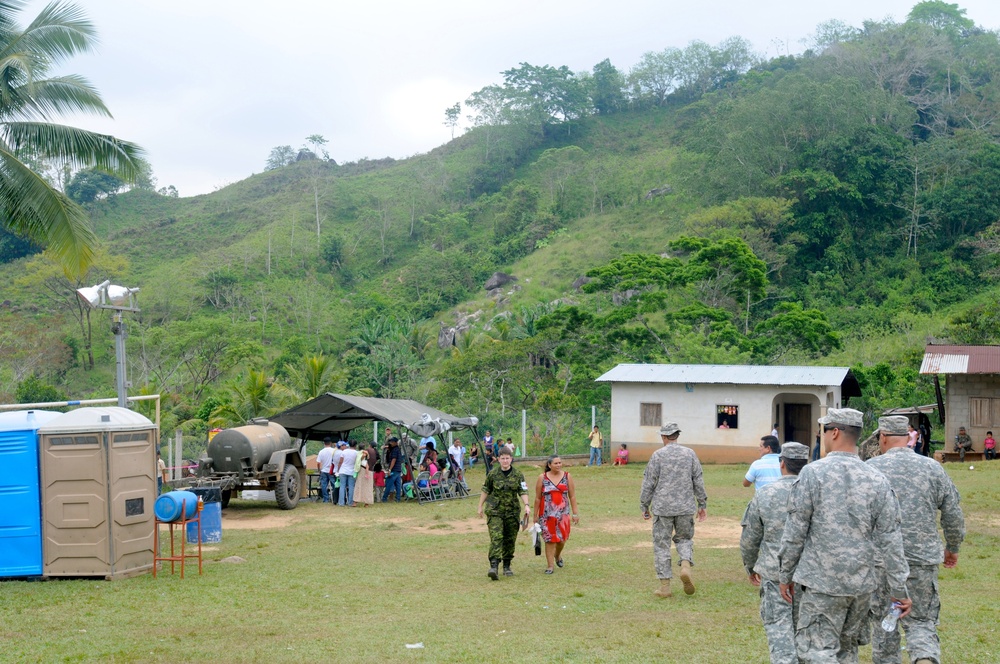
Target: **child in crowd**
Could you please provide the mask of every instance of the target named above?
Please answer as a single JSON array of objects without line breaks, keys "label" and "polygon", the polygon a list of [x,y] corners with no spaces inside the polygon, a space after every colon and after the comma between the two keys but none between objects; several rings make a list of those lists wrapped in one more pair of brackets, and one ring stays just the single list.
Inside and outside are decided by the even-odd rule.
[{"label": "child in crowd", "polygon": [[988,431],[984,443],[984,451],[986,459],[996,459],[996,442],[993,436],[992,431]]},{"label": "child in crowd", "polygon": [[627,464],[629,459],[629,454],[627,449],[627,445],[622,443],[616,457],[613,463],[613,466],[622,466]]}]

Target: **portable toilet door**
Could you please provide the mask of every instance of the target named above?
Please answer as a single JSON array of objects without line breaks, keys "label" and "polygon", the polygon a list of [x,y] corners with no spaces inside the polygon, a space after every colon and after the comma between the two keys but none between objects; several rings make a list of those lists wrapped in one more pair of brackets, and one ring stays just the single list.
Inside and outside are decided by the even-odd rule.
[{"label": "portable toilet door", "polygon": [[0,476],[0,578],[42,575],[42,548],[37,428],[62,414],[57,412],[32,410],[0,412]]},{"label": "portable toilet door", "polygon": [[156,426],[145,417],[128,409],[110,408],[81,408],[67,413],[39,430],[41,459],[44,576],[95,576],[114,578],[150,571],[153,562],[154,504],[156,498],[155,461]]}]

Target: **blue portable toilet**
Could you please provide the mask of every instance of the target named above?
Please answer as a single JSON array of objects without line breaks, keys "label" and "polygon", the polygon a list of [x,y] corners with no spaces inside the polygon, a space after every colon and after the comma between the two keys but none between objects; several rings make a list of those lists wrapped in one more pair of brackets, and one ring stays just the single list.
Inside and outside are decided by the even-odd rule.
[{"label": "blue portable toilet", "polygon": [[34,410],[0,412],[0,477],[0,578],[30,576],[40,576],[42,572],[42,550],[39,461],[37,429],[61,415],[57,412]]}]

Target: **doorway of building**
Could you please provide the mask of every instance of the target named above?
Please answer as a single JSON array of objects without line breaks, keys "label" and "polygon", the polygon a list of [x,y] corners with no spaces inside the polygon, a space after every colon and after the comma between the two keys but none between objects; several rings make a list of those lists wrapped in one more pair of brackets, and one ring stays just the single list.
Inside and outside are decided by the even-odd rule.
[{"label": "doorway of building", "polygon": [[811,444],[813,427],[812,416],[812,406],[808,404],[784,403],[783,442],[795,441],[807,445]]}]

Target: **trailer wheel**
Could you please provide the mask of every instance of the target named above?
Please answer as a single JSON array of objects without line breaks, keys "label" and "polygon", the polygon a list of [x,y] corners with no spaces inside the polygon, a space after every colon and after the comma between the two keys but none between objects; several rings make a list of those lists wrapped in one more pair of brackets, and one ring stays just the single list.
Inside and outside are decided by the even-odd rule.
[{"label": "trailer wheel", "polygon": [[220,509],[226,509],[229,505],[232,494],[232,490],[227,489],[221,491]]},{"label": "trailer wheel", "polygon": [[275,488],[275,497],[279,508],[285,510],[290,510],[295,508],[299,500],[300,487],[299,474],[297,468],[291,464],[286,464],[281,478]]}]

